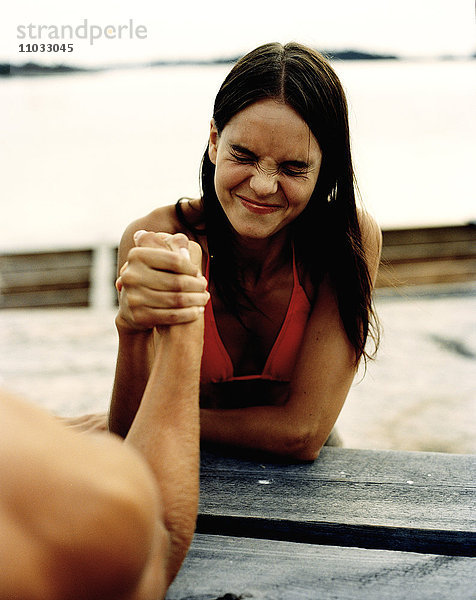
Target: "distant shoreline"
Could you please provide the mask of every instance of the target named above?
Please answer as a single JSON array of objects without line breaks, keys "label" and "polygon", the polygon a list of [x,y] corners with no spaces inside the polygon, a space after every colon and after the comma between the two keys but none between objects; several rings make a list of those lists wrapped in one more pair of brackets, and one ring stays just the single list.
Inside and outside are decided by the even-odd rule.
[{"label": "distant shoreline", "polygon": [[[22,64],[0,63],[0,76],[8,77],[17,76],[36,76],[62,74],[77,73],[87,73],[123,69],[133,69],[170,66],[202,66],[228,64],[235,64],[241,56],[232,56],[213,59],[193,59],[159,60],[144,63],[111,65],[102,67],[89,67],[71,66],[62,64],[52,65],[46,65],[34,62],[29,62]],[[330,60],[401,60],[397,55],[372,53],[352,50],[346,50],[344,51],[320,51]]]},{"label": "distant shoreline", "polygon": [[[197,66],[231,65],[239,61],[240,55],[210,59],[195,59],[191,58],[159,60],[141,63],[126,63],[112,64],[95,67],[84,67],[77,65],[69,65],[61,64],[47,65],[35,62],[27,62],[23,64],[0,63],[0,77],[30,77],[50,75],[60,75],[76,73],[92,73],[119,70],[132,70],[158,67]],[[329,61],[378,61],[382,60],[403,61],[419,60],[418,58],[404,57],[391,54],[382,54],[349,49],[339,51],[319,50]],[[457,56],[447,55],[434,57],[435,60],[446,61],[476,59],[476,54]]]}]

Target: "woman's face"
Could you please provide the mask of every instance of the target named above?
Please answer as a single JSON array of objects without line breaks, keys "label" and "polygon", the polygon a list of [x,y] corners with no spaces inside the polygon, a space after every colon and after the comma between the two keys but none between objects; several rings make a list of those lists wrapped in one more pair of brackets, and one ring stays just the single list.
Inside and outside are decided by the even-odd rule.
[{"label": "woman's face", "polygon": [[235,115],[225,126],[220,137],[212,121],[209,145],[209,157],[216,166],[215,175],[215,185],[217,196],[228,218],[238,235],[247,238],[261,239],[270,237],[280,231],[294,220],[306,207],[316,184],[323,155],[316,139],[303,119],[289,105],[270,99],[256,102]]}]

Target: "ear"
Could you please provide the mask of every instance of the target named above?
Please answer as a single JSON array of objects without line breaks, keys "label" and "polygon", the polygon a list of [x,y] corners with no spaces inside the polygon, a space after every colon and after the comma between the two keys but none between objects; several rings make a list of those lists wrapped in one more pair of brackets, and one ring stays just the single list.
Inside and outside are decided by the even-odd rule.
[{"label": "ear", "polygon": [[211,162],[216,165],[216,161],[218,144],[219,136],[217,128],[216,128],[214,120],[212,118],[210,125],[210,134],[209,138],[208,151],[209,157]]}]

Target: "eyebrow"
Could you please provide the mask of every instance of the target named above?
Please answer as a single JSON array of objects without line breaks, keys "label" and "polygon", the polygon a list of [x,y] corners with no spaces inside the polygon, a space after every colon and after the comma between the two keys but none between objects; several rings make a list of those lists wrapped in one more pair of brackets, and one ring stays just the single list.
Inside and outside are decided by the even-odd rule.
[{"label": "eyebrow", "polygon": [[[300,170],[309,170],[311,167],[309,163],[305,161],[293,160],[287,160],[280,163],[280,167],[284,165],[289,167],[293,167]],[[257,155],[250,150],[245,147],[238,144],[230,144],[231,149],[236,152],[243,154],[254,160],[258,160]]]}]

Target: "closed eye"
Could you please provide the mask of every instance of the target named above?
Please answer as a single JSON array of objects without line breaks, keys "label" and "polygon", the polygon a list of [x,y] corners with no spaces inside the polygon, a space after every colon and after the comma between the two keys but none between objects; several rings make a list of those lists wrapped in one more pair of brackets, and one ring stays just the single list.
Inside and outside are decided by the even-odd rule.
[{"label": "closed eye", "polygon": [[[300,161],[287,161],[279,164],[279,170],[285,175],[293,177],[306,177],[310,170],[310,166],[308,163]],[[251,164],[258,163],[258,157],[252,152],[246,148],[242,147],[242,146],[234,144],[230,146],[230,153],[236,161],[242,164]]]},{"label": "closed eye", "polygon": [[282,167],[281,169],[283,173],[289,176],[296,177],[306,177],[309,171],[309,169],[305,168],[298,169],[290,167]]},{"label": "closed eye", "polygon": [[292,177],[305,177],[308,175],[309,171],[310,170],[308,166],[302,167],[295,167],[288,165],[287,167],[286,165],[281,167],[281,172]]},{"label": "closed eye", "polygon": [[230,154],[232,155],[234,159],[241,163],[251,164],[257,161],[257,157],[253,153],[239,146],[232,146],[230,150]]},{"label": "closed eye", "polygon": [[234,153],[231,153],[234,159],[239,162],[245,164],[251,164],[257,161],[253,160],[255,159],[246,156],[242,156]]}]

